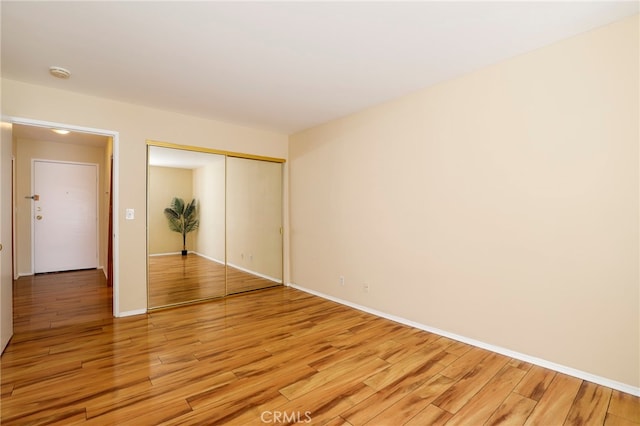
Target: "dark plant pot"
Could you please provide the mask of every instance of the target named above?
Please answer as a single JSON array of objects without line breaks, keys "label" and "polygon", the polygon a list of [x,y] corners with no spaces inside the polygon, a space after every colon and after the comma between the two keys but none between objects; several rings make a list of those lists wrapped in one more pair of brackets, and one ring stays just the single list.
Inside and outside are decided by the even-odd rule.
[{"label": "dark plant pot", "polygon": [[182,250],[181,252],[182,256],[186,256],[188,252],[187,250]]}]

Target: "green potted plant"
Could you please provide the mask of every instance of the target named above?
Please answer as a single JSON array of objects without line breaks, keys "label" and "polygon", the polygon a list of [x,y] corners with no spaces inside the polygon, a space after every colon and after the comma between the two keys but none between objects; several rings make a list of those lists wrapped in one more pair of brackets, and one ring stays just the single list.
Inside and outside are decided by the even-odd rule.
[{"label": "green potted plant", "polygon": [[178,197],[174,197],[171,202],[170,206],[164,209],[164,214],[167,218],[169,227],[172,231],[181,233],[183,242],[182,256],[187,255],[186,242],[186,237],[188,233],[198,229],[199,224],[197,202],[194,198],[190,203],[185,204],[184,200]]}]

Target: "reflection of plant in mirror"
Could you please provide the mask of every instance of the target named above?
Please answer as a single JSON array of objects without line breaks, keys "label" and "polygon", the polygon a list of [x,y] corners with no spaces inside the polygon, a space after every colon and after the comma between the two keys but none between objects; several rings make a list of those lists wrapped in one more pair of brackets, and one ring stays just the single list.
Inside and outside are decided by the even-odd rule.
[{"label": "reflection of plant in mirror", "polygon": [[197,202],[195,199],[186,204],[182,198],[174,197],[171,202],[170,207],[164,208],[164,213],[168,220],[169,227],[172,231],[177,232],[182,234],[183,244],[182,255],[187,255],[186,244],[186,234],[198,229],[199,224]]}]

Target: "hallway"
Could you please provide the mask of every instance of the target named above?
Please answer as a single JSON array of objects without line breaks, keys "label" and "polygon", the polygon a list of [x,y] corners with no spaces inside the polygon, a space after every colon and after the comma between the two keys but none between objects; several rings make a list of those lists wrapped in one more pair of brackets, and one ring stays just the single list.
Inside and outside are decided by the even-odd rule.
[{"label": "hallway", "polygon": [[55,328],[68,325],[85,324],[90,322],[106,320],[110,321],[113,316],[112,303],[112,288],[108,287],[103,271],[98,269],[45,274],[21,277],[13,282],[14,306],[14,333],[18,335],[25,332]]}]

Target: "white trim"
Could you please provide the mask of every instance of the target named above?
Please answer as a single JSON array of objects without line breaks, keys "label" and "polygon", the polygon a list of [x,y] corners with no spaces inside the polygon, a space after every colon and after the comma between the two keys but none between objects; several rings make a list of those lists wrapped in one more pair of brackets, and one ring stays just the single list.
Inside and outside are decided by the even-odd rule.
[{"label": "white trim", "polygon": [[[190,254],[201,257],[210,261],[223,265],[225,265],[225,262],[211,257],[207,256],[195,251],[188,251],[188,254]],[[150,254],[149,257],[173,256],[177,255],[181,255],[181,251],[179,252],[170,252],[162,253]]]},{"label": "white trim", "polygon": [[16,117],[8,117],[7,120],[13,124],[26,125],[36,127],[52,128],[70,130],[75,132],[79,132],[99,135],[110,136],[112,137],[118,135],[118,132],[107,130],[74,125],[38,120]]},{"label": "white trim", "polygon": [[231,263],[228,263],[227,265],[234,268],[239,270],[259,277],[281,284],[283,283],[283,279],[279,279],[263,274],[244,268]]},{"label": "white trim", "polygon": [[197,252],[189,252],[211,261],[222,265],[226,265],[225,261],[222,261],[209,256],[207,256]]},{"label": "white trim", "polygon": [[[18,270],[18,265],[17,261],[18,257],[18,245],[16,240],[17,232],[17,202],[18,198],[17,193],[17,161],[15,156],[12,152],[11,161],[12,186],[11,191],[11,208],[12,226],[11,230],[12,246],[12,268],[15,281],[19,277]],[[13,127],[12,126],[11,132],[13,132]],[[12,140],[13,138],[13,133],[12,134]]]},{"label": "white trim", "polygon": [[[234,264],[229,263],[227,264],[223,261],[207,256],[195,251],[189,251],[188,253],[201,257],[208,260],[222,265],[226,265],[247,273],[275,282],[279,284],[283,283],[283,280],[279,279],[244,268]],[[152,254],[148,256],[150,257],[176,255],[181,254],[181,252],[171,252],[167,253],[162,253]]]},{"label": "white trim", "polygon": [[289,282],[287,285],[298,290],[362,311],[402,324],[442,336],[503,355],[584,380],[636,396],[640,396],[640,387],[636,387],[559,364],[480,341],[435,328],[377,310],[303,287]]},{"label": "white trim", "polygon": [[99,267],[95,269],[100,270],[102,271],[104,276],[105,276],[105,279],[108,279],[107,270],[106,270],[107,268],[103,266],[99,266]]},{"label": "white trim", "polygon": [[148,310],[144,309],[138,309],[136,310],[121,312],[116,316],[119,318],[131,316],[146,314]]},{"label": "white trim", "polygon": [[113,306],[113,313],[114,317],[120,316],[119,307],[119,252],[118,248],[119,238],[119,138],[119,132],[115,131],[60,123],[17,117],[6,117],[7,121],[13,124],[18,124],[39,127],[65,129],[73,131],[101,135],[112,138],[112,145],[113,167],[111,171],[111,178],[113,182],[113,190],[111,195],[113,200],[113,214],[112,218],[113,232],[112,236],[113,240],[113,294],[112,298]]},{"label": "white trim", "polygon": [[113,234],[108,237],[112,238],[112,256],[113,268],[112,273],[113,295],[112,299],[113,307],[113,316],[117,318],[120,314],[119,289],[119,211],[119,132],[113,132],[108,135],[112,138],[112,166],[111,173],[112,187],[110,196],[112,201],[112,230]]}]

